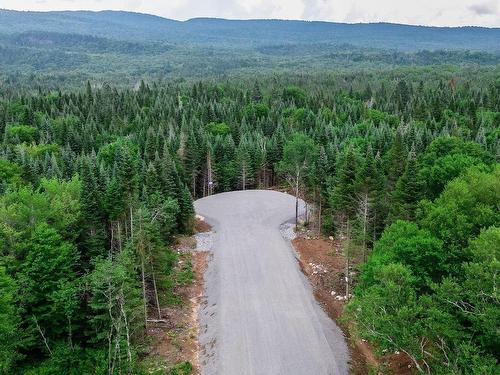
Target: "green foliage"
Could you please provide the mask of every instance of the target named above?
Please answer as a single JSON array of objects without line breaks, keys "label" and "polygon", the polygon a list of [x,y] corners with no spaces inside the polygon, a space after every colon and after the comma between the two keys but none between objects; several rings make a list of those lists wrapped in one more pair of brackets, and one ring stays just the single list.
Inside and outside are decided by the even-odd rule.
[{"label": "green foliage", "polygon": [[246,106],[244,112],[243,111],[244,116],[250,119],[259,119],[267,117],[269,113],[269,108],[266,104],[260,103],[253,103]]},{"label": "green foliage", "polygon": [[227,135],[231,133],[231,128],[225,123],[218,123],[212,122],[208,124],[207,124],[206,128],[209,133],[215,136],[220,135],[218,136],[223,136]]},{"label": "green foliage", "polygon": [[194,279],[194,275],[193,266],[191,259],[189,257],[185,260],[183,260],[182,266],[176,278],[177,282],[181,285],[188,285],[192,283]]},{"label": "green foliage", "polygon": [[6,132],[6,136],[7,140],[13,143],[30,143],[36,140],[37,133],[37,129],[34,127],[26,125],[13,125],[8,127]]},{"label": "green foliage", "polygon": [[[127,54],[127,64],[111,74],[98,75],[78,90],[67,89],[83,77],[78,71],[72,78],[40,74],[32,76],[29,87],[39,86],[38,90],[22,89],[23,75],[5,77],[0,94],[0,279],[0,329],[7,338],[14,328],[17,336],[0,342],[0,362],[13,373],[60,373],[69,368],[76,373],[99,373],[114,365],[114,373],[136,373],[148,344],[144,320],[163,303],[181,303],[174,286],[193,280],[192,265],[169,247],[177,235],[192,233],[194,226],[193,199],[224,191],[282,186],[285,182],[312,205],[310,230],[321,224],[325,235],[345,235],[350,249],[363,249],[364,267],[357,253],[350,252],[355,284],[352,314],[358,318],[360,331],[386,349],[406,351],[423,369],[435,373],[494,373],[497,350],[498,303],[492,280],[497,272],[499,177],[494,155],[498,154],[498,110],[500,102],[497,67],[408,67],[374,71],[366,64],[415,64],[419,61],[490,61],[488,56],[455,52],[390,53],[331,46],[321,51],[326,66],[361,64],[363,72],[342,71],[306,74],[252,74],[279,58],[283,65],[298,63],[314,70],[318,45],[257,47],[260,61],[249,63],[247,50],[221,57],[203,50],[203,69],[213,69],[210,74],[235,69],[243,63],[252,75],[226,79],[149,81],[149,67],[161,60],[156,73],[166,78],[176,69],[193,69],[201,53],[197,47],[180,52],[176,45],[156,56],[135,54],[137,46],[78,36],[37,35],[18,36],[27,56],[46,49],[33,41],[54,41],[49,62],[39,58],[40,72],[48,65],[71,60],[85,71],[87,56],[94,70],[105,64],[108,72],[121,58],[108,65],[109,54]],[[136,89],[126,89],[130,64],[139,67]],[[21,71],[33,63],[29,58],[23,66],[10,65]],[[119,76],[121,88],[99,82],[113,82]],[[177,67],[165,72],[165,61]],[[9,58],[10,54],[0,54],[0,63]],[[178,64],[189,53],[189,64]],[[71,42],[80,41],[88,53]],[[103,46],[111,50],[95,54]]]},{"label": "green foliage", "polygon": [[393,194],[392,192],[391,206],[389,212],[388,223],[398,219],[409,220],[413,220],[421,192],[421,189],[417,174],[418,169],[416,159],[414,152],[411,152],[407,160],[404,172],[397,182]]},{"label": "green foliage", "polygon": [[469,260],[469,254],[463,250],[467,247],[469,239],[479,234],[481,229],[493,225],[500,226],[500,217],[498,213],[498,203],[500,199],[500,167],[496,166],[491,173],[485,172],[475,168],[471,169],[464,175],[450,182],[446,187],[440,197],[432,203],[427,201],[422,202],[419,223],[444,242],[451,252],[450,257],[455,257],[457,262]]},{"label": "green foliage", "polygon": [[453,137],[438,137],[427,148],[421,158],[421,166],[419,172],[419,178],[423,185],[423,190],[428,197],[432,199],[436,198],[442,191],[444,187],[448,182],[464,173],[470,167],[490,162],[490,158],[483,148],[478,144],[474,142],[466,142],[459,138]]},{"label": "green foliage", "polygon": [[308,167],[308,165],[314,161],[317,156],[317,147],[312,139],[301,133],[295,133],[289,141],[284,145],[283,152],[283,159],[280,164],[279,169],[284,173],[289,173],[293,175]]},{"label": "green foliage", "polygon": [[176,365],[172,368],[169,370],[168,374],[171,375],[187,375],[191,374],[193,367],[190,362],[183,362]]},{"label": "green foliage", "polygon": [[56,144],[40,144],[36,145],[32,144],[33,145],[23,145],[18,147],[20,147],[24,150],[33,158],[42,158],[48,155],[54,154],[58,154],[60,150],[60,146]]},{"label": "green foliage", "polygon": [[423,307],[418,303],[413,283],[414,279],[409,269],[399,263],[390,263],[377,269],[374,275],[374,284],[366,289],[360,299],[354,299],[350,306],[351,311],[355,314],[361,332],[364,336],[377,343],[381,350],[388,350],[393,351],[402,349],[412,354],[417,361],[421,358],[418,354],[418,343],[415,339],[422,335],[423,328],[422,319]]},{"label": "green foliage", "polygon": [[446,256],[442,248],[442,242],[431,235],[428,231],[419,229],[417,225],[413,223],[404,221],[397,221],[385,230],[380,240],[376,242],[374,249],[373,254],[365,265],[361,276],[360,291],[373,285],[376,284],[376,275],[379,268],[391,263],[396,263],[403,264],[413,275],[413,285],[416,290],[420,291],[424,291],[429,288],[432,283],[439,281],[443,274],[447,271],[445,262]]},{"label": "green foliage", "polygon": [[399,118],[397,116],[386,113],[376,109],[368,109],[367,111],[366,118],[374,122],[374,124],[378,125],[382,123],[388,124],[392,126],[397,126],[399,122]]},{"label": "green foliage", "polygon": [[16,349],[19,345],[18,337],[19,317],[16,305],[14,304],[16,292],[16,285],[14,281],[6,272],[5,267],[0,265],[0,337],[3,337],[0,341],[0,373],[8,373],[13,370],[15,362],[19,356]]},{"label": "green foliage", "polygon": [[26,257],[19,268],[19,272],[17,276],[20,289],[18,300],[22,308],[25,319],[23,323],[27,336],[27,345],[32,346],[38,341],[38,330],[46,331],[46,337],[50,340],[54,340],[71,335],[71,320],[78,310],[77,288],[75,284],[78,255],[74,245],[63,240],[56,230],[51,228],[44,222],[35,227],[30,239],[24,244]]},{"label": "green foliage", "polygon": [[338,158],[338,165],[337,169],[338,171],[336,179],[332,182],[333,187],[330,191],[330,203],[332,207],[340,212],[342,212],[350,218],[354,213],[356,202],[356,189],[355,189],[358,166],[358,158],[354,150],[351,146],[342,158]]},{"label": "green foliage", "polygon": [[138,281],[134,276],[135,260],[131,248],[127,248],[112,259],[96,259],[92,273],[88,275],[87,279],[90,296],[89,306],[92,310],[91,325],[95,333],[91,340],[104,346],[109,344],[119,350],[106,360],[114,366],[120,366],[130,372],[135,365],[135,356],[132,340],[141,335],[144,324],[144,316],[141,316],[142,306]]},{"label": "green foliage", "polygon": [[70,375],[89,374],[102,375],[109,374],[105,350],[89,349],[83,349],[79,347],[71,347],[65,344],[61,344],[54,348],[52,355],[46,360],[37,366],[24,372],[27,375],[41,375],[66,374]]},{"label": "green foliage", "polygon": [[307,98],[307,94],[305,90],[299,87],[295,86],[287,86],[283,91],[283,99],[289,101],[293,101],[293,102],[297,107],[301,107],[305,105],[305,102]]},{"label": "green foliage", "polygon": [[495,279],[500,269],[500,229],[496,227],[491,227],[482,231],[478,237],[472,240],[468,249],[472,260],[463,265],[463,273],[456,277],[445,280],[436,290],[438,300],[443,304],[442,308],[456,319],[462,321],[467,328],[467,334],[476,342],[478,347],[483,348],[497,357],[500,355],[499,347],[500,343],[497,330],[500,323],[500,301],[496,290]]},{"label": "green foliage", "polygon": [[13,184],[17,184],[21,183],[22,170],[19,165],[16,164],[4,159],[0,159],[0,193],[5,191],[8,185]]},{"label": "green foliage", "polygon": [[474,168],[448,183],[441,194],[433,203],[423,201],[418,224],[399,220],[385,230],[380,240],[376,242],[373,253],[362,269],[361,281],[356,290],[356,295],[349,307],[351,314],[357,319],[360,331],[365,336],[378,343],[382,348],[402,350],[410,356],[417,367],[423,365],[439,374],[470,374],[495,373],[499,370],[495,359],[499,356],[498,330],[500,311],[500,305],[496,291],[495,279],[499,269],[500,232],[498,228],[499,175],[498,165],[490,173]]},{"label": "green foliage", "polygon": [[[37,224],[48,223],[60,233],[64,238],[73,239],[77,236],[78,232],[76,228],[80,219],[80,204],[79,200],[80,188],[80,183],[76,177],[68,181],[61,182],[55,179],[48,180],[42,178],[39,189],[34,189],[30,187],[20,187],[16,190],[7,191],[0,199],[0,216],[6,227],[4,229],[11,228],[14,238],[29,238],[34,228]],[[21,249],[20,253],[25,253]]]}]

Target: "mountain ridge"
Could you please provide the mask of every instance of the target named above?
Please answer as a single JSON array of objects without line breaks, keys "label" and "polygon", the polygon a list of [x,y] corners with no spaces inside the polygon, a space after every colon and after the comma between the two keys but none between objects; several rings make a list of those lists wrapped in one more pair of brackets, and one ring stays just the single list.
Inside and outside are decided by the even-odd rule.
[{"label": "mountain ridge", "polygon": [[68,14],[72,13],[89,14],[126,14],[154,18],[177,23],[187,23],[198,20],[209,21],[213,20],[228,21],[263,21],[301,23],[311,23],[337,25],[385,25],[402,26],[435,29],[475,29],[500,30],[500,27],[471,25],[443,26],[419,24],[408,24],[404,23],[383,21],[363,22],[343,22],[324,20],[285,19],[277,18],[236,18],[214,17],[208,17],[202,16],[189,18],[184,20],[180,20],[159,15],[148,13],[134,11],[118,10],[97,10],[99,11],[80,9],[82,10],[59,10],[49,11],[17,10],[5,8],[0,8],[0,12],[43,14]]},{"label": "mountain ridge", "polygon": [[346,43],[361,47],[372,47],[407,51],[449,49],[467,49],[477,51],[500,51],[500,28],[492,28],[476,26],[465,26],[451,27],[410,25],[384,22],[370,23],[344,23],[323,21],[265,19],[234,19],[198,17],[182,21],[144,13],[108,10],[104,11],[20,11],[1,9],[0,14],[0,34],[10,34],[31,31],[63,32],[97,36],[121,40],[146,41],[158,41],[182,44],[186,43],[224,45],[234,47],[240,47],[286,43],[301,43],[324,42],[339,44]]}]

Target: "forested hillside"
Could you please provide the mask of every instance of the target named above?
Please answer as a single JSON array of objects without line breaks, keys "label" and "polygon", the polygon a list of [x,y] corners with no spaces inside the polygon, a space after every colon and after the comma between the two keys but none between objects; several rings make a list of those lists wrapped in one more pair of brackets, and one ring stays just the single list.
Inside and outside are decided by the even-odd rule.
[{"label": "forested hillside", "polygon": [[2,10],[0,14],[0,33],[17,33],[37,30],[41,31],[84,34],[122,40],[145,41],[159,41],[184,44],[189,43],[243,47],[294,43],[305,44],[312,43],[351,44],[358,47],[370,47],[410,51],[444,49],[494,50],[499,51],[498,39],[500,35],[500,29],[473,27],[433,27],[402,25],[385,23],[359,24],[350,24],[310,21],[262,20],[233,20],[202,18],[191,19],[183,22],[146,14],[112,11],[92,12],[88,11],[44,12],[25,12]]},{"label": "forested hillside", "polygon": [[361,254],[367,262],[355,265],[354,271],[361,271],[350,307],[361,335],[375,343],[378,350],[403,350],[421,370],[441,374],[495,374],[498,370],[500,308],[495,278],[499,271],[500,231],[500,170],[498,165],[500,117],[500,84],[498,70],[420,70],[297,76],[264,76],[250,80],[201,81],[196,83],[143,83],[135,90],[117,89],[109,85],[22,93],[14,89],[3,90],[0,100],[0,373],[52,374],[57,373],[142,373],[141,360],[147,351],[145,320],[159,303],[168,303],[173,278],[171,271],[176,254],[168,248],[175,234],[191,232],[193,217],[192,199],[229,190],[286,186],[288,180],[298,183],[300,194],[315,206],[314,215],[321,217],[323,234],[347,237],[349,247]]},{"label": "forested hillside", "polygon": [[77,88],[87,80],[105,82],[122,87],[132,87],[141,80],[198,79],[210,77],[239,76],[247,77],[256,74],[281,72],[306,73],[358,69],[371,70],[384,68],[416,66],[455,65],[493,66],[500,63],[500,29],[471,27],[443,28],[387,24],[341,24],[322,22],[259,20],[194,19],[182,22],[149,15],[124,12],[23,12],[0,10],[0,84],[31,87],[35,85],[55,89],[59,86]]}]

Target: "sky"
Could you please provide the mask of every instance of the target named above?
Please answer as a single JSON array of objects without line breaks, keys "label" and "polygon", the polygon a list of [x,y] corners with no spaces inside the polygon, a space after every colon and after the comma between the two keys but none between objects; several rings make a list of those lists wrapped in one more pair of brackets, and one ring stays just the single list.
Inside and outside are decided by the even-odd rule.
[{"label": "sky", "polygon": [[264,18],[318,20],[353,23],[358,22],[390,22],[421,25],[446,26],[457,26],[472,25],[494,27],[500,27],[500,0],[120,0],[0,0],[0,8],[23,10],[38,10],[42,11],[53,10],[126,10],[152,14],[179,20],[183,20],[195,17],[216,17],[234,19]]}]

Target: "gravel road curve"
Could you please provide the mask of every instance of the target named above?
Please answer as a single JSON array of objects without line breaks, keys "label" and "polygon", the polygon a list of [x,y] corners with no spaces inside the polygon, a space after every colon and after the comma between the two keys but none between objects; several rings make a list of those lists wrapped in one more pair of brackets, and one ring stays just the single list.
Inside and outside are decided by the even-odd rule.
[{"label": "gravel road curve", "polygon": [[348,353],[343,333],[327,316],[314,299],[311,287],[301,272],[290,243],[283,238],[279,230],[279,225],[295,217],[295,200],[293,196],[273,191],[253,190],[218,194],[195,201],[196,212],[204,217],[214,228],[213,259],[205,275],[205,297],[200,314],[201,335],[200,342],[203,348],[201,358],[203,375],[321,375],[348,374]]}]

